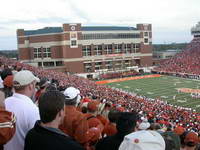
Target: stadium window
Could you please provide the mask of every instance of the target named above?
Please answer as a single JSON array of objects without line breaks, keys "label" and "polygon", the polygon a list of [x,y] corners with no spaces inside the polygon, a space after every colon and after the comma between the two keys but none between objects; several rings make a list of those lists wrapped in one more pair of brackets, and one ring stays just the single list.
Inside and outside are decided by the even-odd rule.
[{"label": "stadium window", "polygon": [[139,38],[140,36],[140,34],[132,33],[122,33],[118,34],[106,33],[103,33],[99,34],[83,34],[82,37],[83,40],[96,39],[124,39],[135,38]]},{"label": "stadium window", "polygon": [[41,67],[42,66],[42,62],[38,62],[38,66]]},{"label": "stadium window", "polygon": [[43,57],[46,58],[47,56],[47,49],[45,48],[43,48]]},{"label": "stadium window", "polygon": [[103,69],[102,62],[95,62],[95,70],[98,70]]},{"label": "stadium window", "polygon": [[131,44],[124,44],[125,53],[131,53]]},{"label": "stadium window", "polygon": [[140,52],[140,45],[141,44],[137,43],[135,45],[135,52],[138,53]]},{"label": "stadium window", "polygon": [[82,46],[82,52],[83,56],[91,56],[91,46],[89,45],[85,45],[87,46]]},{"label": "stadium window", "polygon": [[63,66],[63,62],[61,61],[56,61],[56,66]]},{"label": "stadium window", "polygon": [[109,45],[105,45],[105,53],[108,54],[112,54],[112,45],[110,43]]},{"label": "stadium window", "polygon": [[116,53],[119,54],[117,53],[122,53],[122,44],[116,44],[115,47],[115,53]]},{"label": "stadium window", "polygon": [[124,63],[124,67],[130,67],[131,65],[131,60],[125,60]]},{"label": "stadium window", "polygon": [[105,64],[105,68],[110,70],[111,69],[113,68],[113,64],[112,61],[106,61]]},{"label": "stadium window", "polygon": [[116,70],[120,70],[121,69],[123,65],[122,66],[122,61],[120,60],[116,61],[115,62],[115,68]]},{"label": "stadium window", "polygon": [[53,67],[54,66],[54,62],[43,62],[43,66],[48,67]]},{"label": "stadium window", "polygon": [[87,72],[92,72],[92,64],[90,63],[84,63],[84,71]]},{"label": "stadium window", "polygon": [[145,38],[144,41],[144,43],[148,43],[148,38]]},{"label": "stadium window", "polygon": [[94,51],[95,55],[102,55],[102,45],[95,45],[94,47]]},{"label": "stadium window", "polygon": [[136,53],[140,52],[140,44],[139,43],[135,43],[134,45],[133,43],[133,53]]},{"label": "stadium window", "polygon": [[34,48],[34,58],[41,58],[41,52],[42,54],[41,48]]},{"label": "stadium window", "polygon": [[148,36],[148,32],[144,32],[144,36]]},{"label": "stadium window", "polygon": [[71,40],[71,46],[77,46],[77,41],[75,40]]},{"label": "stadium window", "polygon": [[46,58],[50,58],[51,56],[51,49],[49,48],[43,48],[43,57]]}]

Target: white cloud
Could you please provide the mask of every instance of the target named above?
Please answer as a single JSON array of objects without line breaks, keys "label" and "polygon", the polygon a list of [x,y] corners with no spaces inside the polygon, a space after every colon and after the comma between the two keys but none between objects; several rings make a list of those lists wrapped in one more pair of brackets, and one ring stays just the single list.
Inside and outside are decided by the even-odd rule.
[{"label": "white cloud", "polygon": [[[46,26],[60,26],[64,23],[73,22],[79,22],[85,25],[119,25],[134,26],[138,23],[150,23],[153,25],[153,29],[154,43],[166,40],[167,41],[176,42],[189,41],[191,37],[189,33],[191,27],[199,21],[200,21],[200,10],[199,8],[200,4],[200,0],[129,0],[118,0],[120,1],[112,0],[44,0],[7,0],[1,2],[0,9],[0,37],[16,37],[16,29],[20,28],[29,29],[33,29],[42,28]],[[0,49],[2,49],[1,42],[0,40]],[[180,34],[184,35],[180,38],[177,37],[182,35]],[[167,36],[170,32],[171,36]],[[10,45],[15,45],[15,42]]]}]

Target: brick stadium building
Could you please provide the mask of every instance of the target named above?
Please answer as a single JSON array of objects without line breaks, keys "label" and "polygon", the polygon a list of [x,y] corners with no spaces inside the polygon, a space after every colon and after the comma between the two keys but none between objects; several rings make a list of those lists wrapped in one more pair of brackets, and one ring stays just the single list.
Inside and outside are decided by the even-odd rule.
[{"label": "brick stadium building", "polygon": [[88,73],[95,72],[99,70],[122,70],[128,67],[137,66],[146,67],[152,65],[152,29],[151,24],[137,24],[137,28],[132,27],[110,26],[81,26],[81,24],[63,24],[63,27],[47,27],[42,29],[34,30],[30,30],[18,29],[17,32],[18,46],[19,54],[19,58],[22,62],[31,64],[36,66],[41,67],[48,69],[55,69],[60,71],[78,73]]}]

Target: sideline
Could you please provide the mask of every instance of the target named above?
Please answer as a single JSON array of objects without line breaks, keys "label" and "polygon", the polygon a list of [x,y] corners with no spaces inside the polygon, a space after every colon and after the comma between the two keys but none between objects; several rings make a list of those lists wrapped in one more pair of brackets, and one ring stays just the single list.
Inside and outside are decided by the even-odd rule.
[{"label": "sideline", "polygon": [[133,77],[121,78],[108,80],[98,81],[94,82],[97,84],[104,84],[116,82],[119,82],[131,80],[135,80],[149,78],[159,77],[163,76],[159,74],[155,74],[153,75],[149,75],[139,76]]}]

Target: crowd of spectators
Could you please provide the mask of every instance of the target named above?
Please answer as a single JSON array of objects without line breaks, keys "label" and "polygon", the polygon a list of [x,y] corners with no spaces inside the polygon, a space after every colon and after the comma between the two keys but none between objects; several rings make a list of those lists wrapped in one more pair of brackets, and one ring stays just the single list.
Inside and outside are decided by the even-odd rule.
[{"label": "crowd of spectators", "polygon": [[[56,87],[60,91],[64,91],[65,97],[67,92],[68,93],[67,97],[68,103],[65,102],[65,105],[72,105],[70,108],[71,110],[86,113],[86,118],[88,125],[89,130],[85,134],[91,133],[90,136],[81,136],[87,139],[82,139],[78,136],[78,132],[74,135],[65,129],[66,126],[61,125],[62,131],[70,135],[80,143],[87,149],[94,149],[94,147],[100,138],[102,138],[102,135],[107,135],[111,132],[107,132],[103,129],[109,124],[112,125],[119,121],[113,121],[112,117],[109,118],[109,113],[111,109],[120,112],[130,112],[137,113],[139,117],[139,121],[143,121],[141,118],[146,118],[151,125],[156,125],[156,127],[151,127],[152,130],[159,130],[159,132],[165,132],[168,130],[173,130],[173,128],[183,128],[184,132],[183,131],[180,135],[186,132],[193,133],[199,133],[200,129],[200,114],[194,110],[177,106],[172,105],[159,99],[151,99],[122,91],[110,88],[104,85],[98,85],[94,82],[80,77],[50,70],[44,70],[40,68],[35,67],[2,57],[0,57],[1,67],[1,75],[5,74],[10,75],[15,75],[19,71],[24,70],[28,70],[36,76],[41,79],[45,78],[53,85],[51,89]],[[136,134],[125,137],[127,135],[131,133],[133,127],[131,125],[128,131],[125,130],[123,123],[119,125],[121,126],[126,134],[119,133],[124,136],[120,138],[120,142],[117,146],[118,148],[123,139],[125,144],[129,141],[127,140],[135,138],[135,143],[138,143]],[[193,58],[194,57],[194,61],[198,59],[195,56],[197,53],[200,55],[196,47],[191,49]],[[197,140],[190,141],[192,140],[187,141],[184,137],[184,142],[182,142],[182,145],[187,147],[187,142],[194,142],[191,144],[198,144]],[[190,57],[184,53],[190,54],[186,49],[183,53],[177,55],[181,61],[184,56]],[[81,106],[73,102],[74,98],[78,99],[74,94],[80,95],[79,101],[81,101]],[[141,135],[148,135],[155,134],[155,138],[160,139],[157,133],[141,132]],[[38,98],[31,97],[36,104],[38,104],[38,99],[45,91],[41,90],[43,91],[39,93]],[[127,127],[131,123],[126,121],[129,117],[122,118],[123,122],[127,123]],[[157,143],[158,147],[163,147],[163,140],[160,140],[160,143]],[[45,82],[38,86],[43,89],[47,82]],[[113,134],[119,132],[119,130],[116,125],[117,130],[112,131]],[[124,144],[119,148],[122,150],[124,150]],[[77,90],[69,90],[70,87],[73,87]],[[73,110],[72,106],[77,108],[77,110]],[[82,121],[81,116],[80,114],[78,118]],[[58,114],[57,119],[60,120],[61,119]],[[184,62],[189,61],[187,57]],[[7,97],[13,94],[8,93]],[[92,140],[88,144],[88,139]],[[86,140],[86,143],[81,141]],[[65,106],[65,109],[70,109],[68,108]],[[72,117],[75,113],[71,114]],[[11,70],[11,74],[8,70]],[[2,78],[4,80],[6,76]],[[40,105],[40,99],[39,101],[39,107]],[[88,105],[84,105],[85,102]],[[6,82],[2,81],[4,84]],[[62,110],[61,108],[58,110]],[[59,112],[55,112],[59,114]],[[68,92],[71,91],[72,93]],[[69,120],[65,121],[68,122]]]},{"label": "crowd of spectators", "polygon": [[199,79],[200,71],[200,38],[196,38],[191,41],[191,42],[186,48],[186,49],[181,52],[177,54],[173,57],[163,62],[157,67],[153,70],[160,73],[162,73],[175,74],[183,76],[192,75],[194,75],[198,77]]},{"label": "crowd of spectators", "polygon": [[99,78],[102,80],[108,79],[119,78],[129,77],[134,76],[142,74],[134,70],[130,70],[130,71],[117,72],[107,73],[101,74]]}]

